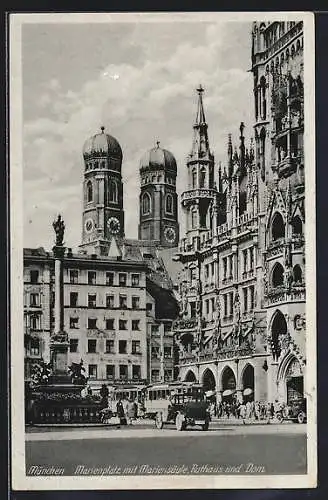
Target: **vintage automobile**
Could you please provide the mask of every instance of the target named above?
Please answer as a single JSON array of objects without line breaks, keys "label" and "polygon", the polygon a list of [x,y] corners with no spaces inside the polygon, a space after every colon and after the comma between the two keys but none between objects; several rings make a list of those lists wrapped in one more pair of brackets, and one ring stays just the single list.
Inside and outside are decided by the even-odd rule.
[{"label": "vintage automobile", "polygon": [[288,405],[284,407],[281,411],[277,412],[276,417],[279,422],[281,422],[284,420],[291,420],[297,422],[301,424],[306,422],[307,418],[306,403],[306,399],[295,399],[297,400],[290,401]]},{"label": "vintage automobile", "polygon": [[204,431],[208,430],[210,421],[210,414],[204,391],[201,385],[193,383],[180,383],[161,389],[159,385],[155,387],[149,387],[147,391],[145,404],[146,410],[152,408],[150,412],[155,420],[155,424],[158,429],[162,429],[165,424],[171,423],[175,424],[177,430],[181,431],[185,429],[189,426],[199,425]]}]

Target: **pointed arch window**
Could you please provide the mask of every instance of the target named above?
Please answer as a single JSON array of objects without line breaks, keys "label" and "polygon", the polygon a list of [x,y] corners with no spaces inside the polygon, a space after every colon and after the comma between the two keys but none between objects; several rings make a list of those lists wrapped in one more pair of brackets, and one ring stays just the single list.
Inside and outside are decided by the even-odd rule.
[{"label": "pointed arch window", "polygon": [[262,76],[260,80],[260,115],[262,120],[266,120],[267,107],[266,92],[266,81],[265,77]]},{"label": "pointed arch window", "polygon": [[151,197],[149,193],[144,193],[142,199],[142,214],[145,215],[149,214],[151,211]]},{"label": "pointed arch window", "polygon": [[303,231],[301,218],[298,215],[293,218],[291,223],[292,227],[292,231],[293,235],[298,236],[302,235]]},{"label": "pointed arch window", "polygon": [[204,168],[202,168],[200,172],[200,188],[204,188],[205,187],[206,177],[206,169]]},{"label": "pointed arch window", "polygon": [[197,214],[196,210],[193,210],[191,213],[191,224],[192,228],[196,228],[197,226]]},{"label": "pointed arch window", "polygon": [[272,222],[272,229],[271,227],[272,234],[272,238],[274,241],[285,237],[285,226],[282,215],[278,212],[274,215]]},{"label": "pointed arch window", "polygon": [[166,213],[172,214],[173,212],[173,196],[169,193],[168,195],[167,193],[166,200],[165,209]]},{"label": "pointed arch window", "polygon": [[197,184],[197,173],[195,169],[192,172],[192,187],[195,188],[196,188]]},{"label": "pointed arch window", "polygon": [[87,183],[87,201],[88,203],[93,201],[93,188],[92,183],[93,182],[89,181]]},{"label": "pointed arch window", "polygon": [[117,203],[118,199],[118,191],[117,184],[115,180],[110,180],[109,185],[109,201],[113,203]]},{"label": "pointed arch window", "polygon": [[272,322],[271,329],[271,349],[273,357],[277,361],[281,353],[281,346],[279,341],[279,337],[287,334],[288,330],[286,320],[283,314],[278,310],[275,314]]},{"label": "pointed arch window", "polygon": [[266,151],[265,150],[266,136],[266,132],[264,128],[261,131],[259,139],[259,147],[260,165],[262,178],[264,181],[265,175],[265,155]]},{"label": "pointed arch window", "polygon": [[276,263],[272,271],[272,285],[275,289],[275,287],[279,287],[284,285],[284,270],[283,266],[279,263]]},{"label": "pointed arch window", "polygon": [[302,283],[302,270],[300,265],[296,264],[293,269],[293,280],[294,282],[299,284]]}]

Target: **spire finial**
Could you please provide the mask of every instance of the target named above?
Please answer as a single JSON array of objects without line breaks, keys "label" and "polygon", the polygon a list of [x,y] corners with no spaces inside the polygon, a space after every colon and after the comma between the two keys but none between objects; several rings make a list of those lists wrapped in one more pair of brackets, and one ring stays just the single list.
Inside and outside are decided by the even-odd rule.
[{"label": "spire finial", "polygon": [[99,128],[101,128],[101,133],[104,133],[105,127],[103,125]]},{"label": "spire finial", "polygon": [[196,90],[198,94],[198,105],[196,119],[196,125],[205,124],[206,122],[203,104],[203,99],[202,95],[204,91],[204,90],[201,84],[200,84]]},{"label": "spire finial", "polygon": [[204,89],[200,83],[197,89],[196,89],[199,95],[201,95],[204,91]]}]

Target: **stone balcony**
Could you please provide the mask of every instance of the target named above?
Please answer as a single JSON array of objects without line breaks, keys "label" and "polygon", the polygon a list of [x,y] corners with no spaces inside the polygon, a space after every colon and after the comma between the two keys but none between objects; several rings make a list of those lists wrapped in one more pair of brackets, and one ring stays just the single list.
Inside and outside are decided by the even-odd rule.
[{"label": "stone balcony", "polygon": [[305,301],[306,295],[305,285],[292,285],[291,289],[284,286],[269,289],[265,295],[267,303],[267,305],[271,305],[279,303],[298,301]]},{"label": "stone balcony", "polygon": [[183,192],[181,196],[181,201],[183,205],[183,206],[187,205],[190,200],[194,200],[195,198],[206,199],[211,199],[215,198],[218,194],[216,190],[212,189],[209,189],[203,188],[201,189],[194,189],[187,191]]},{"label": "stone balcony", "polygon": [[184,355],[179,357],[179,365],[189,365],[206,362],[214,362],[222,360],[239,359],[243,357],[247,357],[253,355],[255,351],[254,347],[228,347],[220,349],[218,352],[206,352],[198,354],[192,353],[185,353]]}]

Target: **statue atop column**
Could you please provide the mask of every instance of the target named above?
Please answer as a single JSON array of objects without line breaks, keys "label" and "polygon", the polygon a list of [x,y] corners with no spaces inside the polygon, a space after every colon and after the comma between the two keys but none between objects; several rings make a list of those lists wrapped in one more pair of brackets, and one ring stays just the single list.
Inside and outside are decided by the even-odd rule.
[{"label": "statue atop column", "polygon": [[56,246],[63,246],[64,233],[65,229],[65,225],[63,220],[60,213],[55,221],[54,219],[53,226],[56,236]]}]

